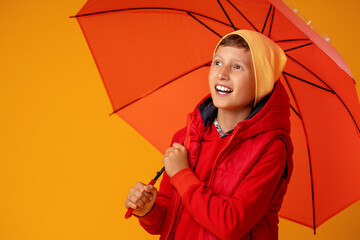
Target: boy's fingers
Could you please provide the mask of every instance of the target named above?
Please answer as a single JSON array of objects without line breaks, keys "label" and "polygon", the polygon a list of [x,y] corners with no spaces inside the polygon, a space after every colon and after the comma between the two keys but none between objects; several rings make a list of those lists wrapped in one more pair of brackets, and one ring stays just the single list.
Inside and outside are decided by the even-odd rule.
[{"label": "boy's fingers", "polygon": [[130,202],[136,205],[137,206],[141,207],[145,205],[145,202],[135,194],[129,194],[128,197],[129,202]]},{"label": "boy's fingers", "polygon": [[153,185],[146,185],[145,187],[144,185],[144,190],[147,192],[152,192],[154,188]]},{"label": "boy's fingers", "polygon": [[152,198],[152,192],[154,191],[155,187],[152,185],[150,185],[140,184],[137,189],[138,191],[146,196],[150,199],[151,196]]},{"label": "boy's fingers", "polygon": [[146,189],[146,193],[149,195],[147,195],[151,201],[155,196],[156,198],[157,193],[157,189],[153,186],[152,185],[148,185],[147,187],[146,185],[145,191]]},{"label": "boy's fingers", "polygon": [[157,190],[154,186],[150,185],[145,185],[144,183],[138,182],[133,186],[135,187],[130,188],[129,193],[125,202],[125,207],[128,209],[133,209],[135,214],[137,214],[141,216],[145,214],[150,210],[154,203],[157,195]]},{"label": "boy's fingers", "polygon": [[150,198],[151,196],[151,194],[148,194],[150,193],[143,191],[145,192],[135,192],[134,195],[139,199],[145,203],[146,203],[152,200]]},{"label": "boy's fingers", "polygon": [[182,151],[186,150],[185,146],[179,143],[175,142],[173,143],[173,147]]},{"label": "boy's fingers", "polygon": [[132,206],[133,209],[135,206],[143,207],[146,203],[151,201],[153,198],[153,192],[155,188],[151,185],[146,185],[140,182],[137,182],[134,187],[129,190],[129,194],[128,195],[127,200],[133,204],[129,204]]},{"label": "boy's fingers", "polygon": [[166,153],[165,151],[165,155],[175,151],[176,149],[177,151],[177,148],[173,146],[174,147],[171,147],[167,148]]},{"label": "boy's fingers", "polygon": [[138,206],[135,204],[131,202],[130,201],[131,206],[130,204],[131,208],[133,208],[134,210],[138,209]]},{"label": "boy's fingers", "polygon": [[133,210],[137,209],[137,205],[128,200],[125,202],[125,207],[129,209],[130,208],[135,209]]},{"label": "boy's fingers", "polygon": [[173,146],[177,148],[181,148],[184,146],[182,144],[175,142],[174,141]]},{"label": "boy's fingers", "polygon": [[139,190],[140,190],[145,186],[147,186],[145,184],[141,182],[137,182],[134,187],[135,188]]},{"label": "boy's fingers", "polygon": [[152,191],[148,192],[149,191],[145,191],[143,194],[151,201],[153,198],[153,196]]},{"label": "boy's fingers", "polygon": [[133,195],[143,200],[144,201],[146,201],[146,198],[150,200],[151,200],[152,196],[152,193],[151,193],[153,190],[151,187],[148,191],[148,186],[141,183],[139,184],[133,188],[130,189],[129,194]]}]

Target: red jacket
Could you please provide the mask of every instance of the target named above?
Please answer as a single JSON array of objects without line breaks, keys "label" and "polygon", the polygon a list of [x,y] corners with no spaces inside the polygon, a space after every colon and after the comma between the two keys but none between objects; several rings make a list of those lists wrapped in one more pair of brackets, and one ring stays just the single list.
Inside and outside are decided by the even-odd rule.
[{"label": "red jacket", "polygon": [[[184,207],[191,214],[198,224],[189,226],[193,231],[198,232],[199,239],[256,239],[269,240],[278,238],[278,215],[291,175],[293,167],[292,157],[293,147],[290,137],[290,105],[288,96],[281,82],[277,81],[271,94],[260,102],[248,118],[238,123],[234,129],[227,144],[219,153],[212,168],[211,176],[208,183],[202,182],[190,168],[182,170],[169,179],[168,175],[164,174],[155,204],[152,210],[144,217],[139,218],[140,225],[151,234],[161,234],[160,239],[173,239],[175,228]],[[173,138],[172,142],[184,143],[189,152],[189,161],[192,169],[195,165],[200,151],[201,141],[204,132],[213,122],[217,111],[209,96],[202,100],[188,118],[187,126],[176,133]]]}]

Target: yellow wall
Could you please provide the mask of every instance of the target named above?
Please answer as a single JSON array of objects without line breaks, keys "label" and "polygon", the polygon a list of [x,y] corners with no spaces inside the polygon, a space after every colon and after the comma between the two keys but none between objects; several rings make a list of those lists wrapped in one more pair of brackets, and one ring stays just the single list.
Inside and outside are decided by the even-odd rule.
[{"label": "yellow wall", "polygon": [[[125,211],[124,202],[129,188],[136,180],[147,182],[161,166],[161,154],[117,116],[108,116],[112,109],[91,55],[76,20],[67,17],[76,14],[86,0],[47,1],[43,0],[25,1],[0,1],[0,72],[1,76],[0,99],[1,122],[0,129],[0,239],[6,240],[81,239],[157,239],[146,234],[133,218],[127,221],[123,218]],[[337,1],[305,0],[292,0],[291,3],[295,6],[320,29],[332,38],[332,43],[344,57],[356,79],[360,79],[360,70],[357,66],[360,52],[358,27],[360,20],[358,13],[360,6],[358,0]],[[281,219],[280,228],[280,239],[360,239],[360,229],[357,223],[360,216],[360,203],[358,202],[319,227],[317,237],[313,237],[311,229]],[[357,89],[360,94],[359,83]]]}]

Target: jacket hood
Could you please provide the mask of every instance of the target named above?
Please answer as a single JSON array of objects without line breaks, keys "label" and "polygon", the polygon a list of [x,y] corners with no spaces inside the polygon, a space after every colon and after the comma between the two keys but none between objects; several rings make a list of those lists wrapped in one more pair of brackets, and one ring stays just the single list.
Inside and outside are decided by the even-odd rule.
[{"label": "jacket hood", "polygon": [[273,41],[271,39],[260,33],[255,31],[242,29],[232,32],[224,36],[219,42],[215,48],[213,56],[215,54],[217,49],[221,41],[228,36],[234,34],[238,35],[245,39],[249,46],[251,53],[253,64],[255,76],[255,93],[254,108],[258,102],[272,91],[275,83],[279,78],[285,66],[287,59],[286,55],[279,45],[278,45]]},{"label": "jacket hood", "polygon": [[[290,134],[290,100],[286,91],[281,81],[276,81],[272,91],[259,102],[247,118],[237,124],[233,130],[236,134],[236,138],[246,139],[268,131],[279,130],[286,134]],[[192,115],[192,123],[189,130],[192,132],[192,137],[201,138],[206,127],[212,124],[217,114],[217,109],[214,105],[210,94],[201,100],[191,115]]]}]

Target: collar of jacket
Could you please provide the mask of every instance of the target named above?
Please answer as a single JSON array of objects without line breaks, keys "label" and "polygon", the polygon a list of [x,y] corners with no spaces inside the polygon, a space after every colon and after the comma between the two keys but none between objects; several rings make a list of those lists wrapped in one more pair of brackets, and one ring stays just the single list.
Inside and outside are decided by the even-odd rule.
[{"label": "collar of jacket", "polygon": [[[255,107],[248,117],[236,125],[233,131],[236,132],[237,138],[243,138],[243,139],[252,137],[261,133],[277,129],[290,133],[290,101],[285,89],[279,79],[275,84],[272,92],[262,99]],[[200,101],[193,112],[189,115],[188,122],[188,132],[190,135],[191,139],[195,140],[200,138],[201,140],[204,130],[212,124],[217,114],[217,109],[214,105],[210,94],[208,94]]]},{"label": "collar of jacket", "polygon": [[[204,126],[208,126],[208,125],[212,124],[212,122],[216,123],[217,110],[218,110],[214,105],[211,97],[207,97],[203,102],[203,103],[198,106],[199,111],[203,120]],[[253,108],[251,113],[249,115],[245,120],[251,118],[262,109],[270,97],[272,95],[273,91],[267,95]],[[222,137],[233,132],[233,129],[220,136]]]}]

